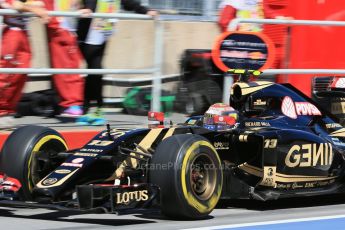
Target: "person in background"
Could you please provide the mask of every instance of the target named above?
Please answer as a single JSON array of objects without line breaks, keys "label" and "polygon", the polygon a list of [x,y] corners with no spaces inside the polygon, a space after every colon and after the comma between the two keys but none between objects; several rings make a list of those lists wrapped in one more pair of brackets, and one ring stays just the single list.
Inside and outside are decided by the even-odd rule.
[{"label": "person in background", "polygon": [[[237,18],[255,18],[260,19],[264,18],[263,7],[263,0],[223,0],[220,4],[220,12],[218,20],[218,25],[220,28],[221,32],[227,31],[228,26],[232,19]],[[241,31],[249,31],[258,32],[262,30],[262,26],[258,24],[248,23],[240,23],[238,30]]]},{"label": "person in background", "polygon": [[[0,68],[30,68],[31,53],[27,30],[27,25],[28,19],[20,16],[5,16],[1,45],[1,51]],[[21,97],[23,88],[28,74],[15,74],[0,74],[0,128],[10,128],[13,124],[13,117],[18,103]],[[42,6],[41,2],[35,1],[0,0],[0,8],[5,9],[13,9],[22,12],[30,12],[41,18],[45,24],[50,20],[47,11]]]},{"label": "person in background", "polygon": [[[92,69],[102,69],[102,62],[108,39],[113,33],[116,20],[112,19],[91,18],[80,18],[78,22],[77,31],[79,47],[87,64],[87,68]],[[102,93],[103,89],[102,76],[101,74],[91,74],[86,77],[84,91],[84,113],[85,115],[77,119],[77,123],[83,125],[103,125],[105,121],[102,110],[103,104],[103,97]],[[150,10],[143,6],[139,2],[132,0],[82,0],[82,9],[86,10],[87,8],[90,12],[105,13],[117,13],[122,5],[124,10],[133,11],[140,14],[147,14],[151,16],[156,16],[158,12]],[[91,108],[91,102],[96,100],[96,107]]]},{"label": "person in background", "polygon": [[[79,69],[81,62],[81,55],[77,43],[76,35],[74,34],[75,26],[70,18],[58,17],[52,17],[50,21],[47,25],[47,34],[50,53],[51,64],[52,68],[62,68],[66,69],[71,68]],[[55,74],[53,77],[55,87],[60,98],[59,106],[62,108],[61,116],[69,116],[76,117],[82,115],[83,93],[83,87],[84,81],[79,74]],[[44,4],[46,9],[50,11],[67,11],[78,10],[79,6],[79,0],[41,0]]]}]

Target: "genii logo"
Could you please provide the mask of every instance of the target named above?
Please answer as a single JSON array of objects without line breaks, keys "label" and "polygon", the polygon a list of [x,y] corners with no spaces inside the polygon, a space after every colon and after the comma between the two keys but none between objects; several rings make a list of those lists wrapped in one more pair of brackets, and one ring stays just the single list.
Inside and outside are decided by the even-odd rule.
[{"label": "genii logo", "polygon": [[324,166],[328,166],[332,164],[333,158],[333,151],[331,143],[314,143],[312,144],[293,145],[290,149],[286,156],[285,161],[286,166],[291,168],[298,167],[309,167]]}]

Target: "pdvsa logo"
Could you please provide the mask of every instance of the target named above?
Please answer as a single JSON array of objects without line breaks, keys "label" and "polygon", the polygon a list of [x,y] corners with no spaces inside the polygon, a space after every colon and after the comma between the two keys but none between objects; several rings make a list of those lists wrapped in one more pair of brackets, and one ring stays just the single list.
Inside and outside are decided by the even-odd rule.
[{"label": "pdvsa logo", "polygon": [[297,116],[300,115],[304,115],[314,116],[312,115],[320,116],[322,115],[318,108],[314,105],[308,102],[294,102],[289,96],[285,96],[282,102],[281,110],[283,114],[293,119],[297,119]]}]

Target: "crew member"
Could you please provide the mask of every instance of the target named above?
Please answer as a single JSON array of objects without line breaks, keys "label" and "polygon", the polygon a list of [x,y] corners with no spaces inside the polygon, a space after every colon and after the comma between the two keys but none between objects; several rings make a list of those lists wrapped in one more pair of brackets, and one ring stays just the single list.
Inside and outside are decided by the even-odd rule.
[{"label": "crew member", "polygon": [[[52,68],[59,68],[68,69],[68,68],[79,69],[81,62],[81,55],[78,49],[76,35],[72,32],[76,30],[75,25],[71,24],[69,20],[63,17],[52,17],[47,26],[48,43],[50,52],[51,64]],[[78,116],[82,115],[82,110],[81,106],[83,103],[83,88],[84,82],[79,74],[56,74],[53,76],[54,84],[60,97],[60,101],[59,104],[62,109],[61,115],[70,116]],[[78,0],[42,0],[44,3],[47,10],[52,11],[65,11],[78,10],[79,8]]]},{"label": "crew member", "polygon": [[[2,38],[0,68],[29,68],[31,65],[31,53],[27,30],[27,25],[28,19],[20,16],[6,16],[4,19],[4,24]],[[13,117],[18,103],[21,97],[23,88],[28,74],[22,74],[12,73],[10,74],[0,74],[0,128],[7,128],[13,126]],[[35,1],[0,0],[0,7],[3,9],[14,9],[20,12],[30,12],[43,19],[46,24],[49,20],[47,11],[41,7],[41,2]]]}]

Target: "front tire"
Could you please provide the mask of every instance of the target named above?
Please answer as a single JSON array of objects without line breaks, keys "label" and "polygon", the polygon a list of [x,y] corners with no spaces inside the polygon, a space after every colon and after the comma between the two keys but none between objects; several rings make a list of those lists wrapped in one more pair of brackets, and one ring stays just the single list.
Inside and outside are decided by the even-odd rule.
[{"label": "front tire", "polygon": [[20,199],[25,200],[32,200],[32,191],[35,185],[42,179],[58,166],[59,163],[56,154],[67,149],[67,144],[61,135],[56,131],[49,128],[38,126],[26,126],[13,131],[4,144],[0,157],[0,170],[10,177],[18,179],[22,186],[19,192]]},{"label": "front tire", "polygon": [[170,137],[160,143],[155,152],[151,161],[149,177],[150,182],[159,186],[161,193],[161,208],[163,213],[167,216],[175,218],[194,219],[200,219],[206,217],[215,207],[221,195],[223,178],[222,177],[221,163],[218,154],[212,145],[204,138],[198,135],[184,134]]}]

